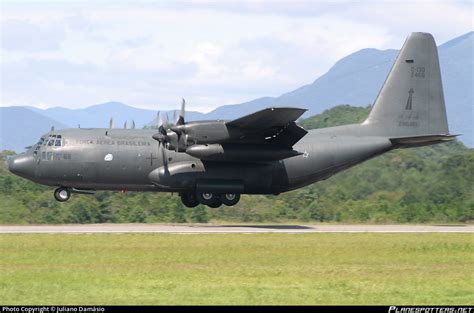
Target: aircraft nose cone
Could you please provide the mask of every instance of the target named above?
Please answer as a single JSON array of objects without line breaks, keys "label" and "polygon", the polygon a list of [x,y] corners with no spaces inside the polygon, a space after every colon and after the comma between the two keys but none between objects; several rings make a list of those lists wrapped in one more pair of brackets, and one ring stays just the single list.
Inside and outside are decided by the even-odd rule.
[{"label": "aircraft nose cone", "polygon": [[8,167],[9,171],[17,175],[24,177],[29,177],[33,176],[34,172],[34,166],[35,164],[33,156],[27,155],[18,155],[8,160]]}]

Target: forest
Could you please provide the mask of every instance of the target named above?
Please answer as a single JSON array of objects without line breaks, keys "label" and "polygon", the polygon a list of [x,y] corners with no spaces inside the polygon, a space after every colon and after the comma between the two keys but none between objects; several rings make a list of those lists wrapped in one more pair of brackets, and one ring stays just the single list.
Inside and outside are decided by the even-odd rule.
[{"label": "forest", "polygon": [[[113,223],[182,223],[186,222],[201,223],[213,222],[276,223],[306,222],[355,223],[465,223],[474,221],[474,149],[467,148],[458,140],[447,143],[425,147],[395,150],[338,174],[328,179],[303,188],[276,196],[256,195],[248,196],[244,195],[238,205],[231,207],[222,206],[216,209],[200,205],[192,209],[183,206],[178,195],[169,193],[99,192],[93,195],[74,194],[68,202],[60,203],[53,199],[53,188],[36,184],[11,174],[6,167],[5,158],[15,153],[11,151],[0,151],[0,224]],[[300,124],[308,130],[364,121],[370,110],[370,106],[365,108],[340,105],[304,120]]]}]

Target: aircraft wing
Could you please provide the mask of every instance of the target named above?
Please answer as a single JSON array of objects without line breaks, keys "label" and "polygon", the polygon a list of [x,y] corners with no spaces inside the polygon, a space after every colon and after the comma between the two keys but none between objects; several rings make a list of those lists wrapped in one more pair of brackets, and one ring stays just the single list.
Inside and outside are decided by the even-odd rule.
[{"label": "aircraft wing", "polygon": [[236,127],[243,129],[256,130],[262,130],[274,127],[281,127],[285,126],[289,123],[294,121],[300,117],[307,109],[293,108],[287,108],[283,107],[281,108],[268,108],[245,116],[229,122],[227,122],[227,126]]},{"label": "aircraft wing", "polygon": [[230,129],[235,129],[239,135],[237,139],[235,137],[231,139],[231,142],[237,142],[243,144],[254,144],[258,143],[269,144],[286,148],[290,148],[304,136],[307,134],[307,131],[295,124],[295,121],[307,110],[298,108],[289,108],[283,107],[281,108],[268,108],[237,119],[226,123],[226,126]]}]

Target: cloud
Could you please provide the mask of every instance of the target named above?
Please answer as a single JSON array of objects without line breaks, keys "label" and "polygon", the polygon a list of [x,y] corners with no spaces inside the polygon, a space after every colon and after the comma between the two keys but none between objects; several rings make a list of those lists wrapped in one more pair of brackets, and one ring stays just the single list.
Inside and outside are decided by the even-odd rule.
[{"label": "cloud", "polygon": [[16,51],[25,51],[32,52],[48,50],[55,50],[59,49],[61,44],[65,38],[65,33],[63,29],[54,27],[54,25],[40,25],[31,23],[31,22],[19,20],[7,20],[1,22],[0,28],[1,30],[1,45],[2,49]]}]

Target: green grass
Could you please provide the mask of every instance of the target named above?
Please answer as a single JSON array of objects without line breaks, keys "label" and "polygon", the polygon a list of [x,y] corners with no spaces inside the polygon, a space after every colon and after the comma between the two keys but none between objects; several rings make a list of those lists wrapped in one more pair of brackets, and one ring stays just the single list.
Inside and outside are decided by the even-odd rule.
[{"label": "green grass", "polygon": [[474,304],[474,234],[356,234],[201,234],[197,235],[157,234],[5,235],[0,235],[0,303],[5,304],[387,304]]}]

